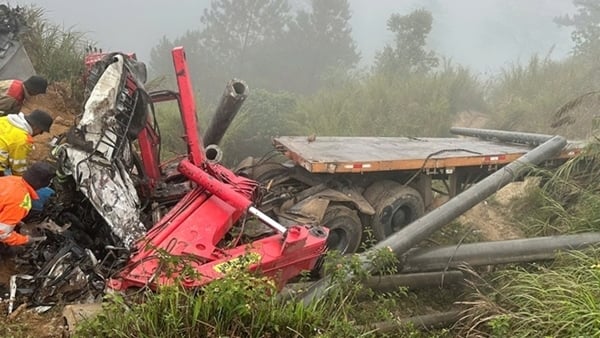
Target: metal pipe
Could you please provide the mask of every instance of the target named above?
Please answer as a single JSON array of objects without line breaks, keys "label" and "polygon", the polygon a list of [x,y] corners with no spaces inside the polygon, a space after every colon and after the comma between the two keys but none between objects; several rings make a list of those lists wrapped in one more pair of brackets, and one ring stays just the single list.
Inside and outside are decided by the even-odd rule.
[{"label": "metal pipe", "polygon": [[502,142],[533,145],[537,146],[547,141],[554,136],[552,135],[506,131],[474,128],[452,127],[450,130],[451,133],[464,136],[476,137],[481,139],[490,140],[496,140]]},{"label": "metal pipe", "polygon": [[242,80],[232,79],[226,86],[218,106],[214,115],[211,119],[209,125],[204,134],[203,141],[204,145],[218,145],[246,98],[248,91],[248,87]]},{"label": "metal pipe", "polygon": [[[378,276],[370,276],[361,282],[365,288],[378,292],[389,292],[398,290],[399,287],[406,287],[413,290],[418,289],[422,289],[432,287],[443,287],[446,285],[456,284],[464,281],[464,275],[461,271],[453,270],[447,271],[423,272]],[[310,287],[314,283],[310,282],[288,283],[281,292],[282,297],[287,298],[300,293]]]},{"label": "metal pipe", "polygon": [[442,270],[448,268],[455,268],[466,263],[472,266],[490,265],[537,261],[554,259],[557,251],[579,249],[600,243],[600,232],[578,234],[498,241],[474,243],[457,246],[449,246],[437,248],[427,248],[411,250],[407,254],[402,268],[402,272],[427,271]]},{"label": "metal pipe", "polygon": [[408,324],[412,324],[413,328],[424,329],[435,329],[447,327],[457,322],[460,318],[461,311],[450,311],[446,312],[403,318],[396,320],[375,323],[364,327],[365,329],[376,330],[376,332],[382,334],[396,332],[404,327]]},{"label": "metal pipe", "polygon": [[429,287],[442,286],[446,284],[455,284],[464,281],[464,276],[462,272],[453,270],[448,271],[424,272],[405,274],[401,274],[378,276],[371,276],[364,281],[363,284],[366,288],[376,291],[385,292],[396,290],[400,287],[406,287],[410,289],[420,289]]},{"label": "metal pipe", "polygon": [[520,177],[535,165],[551,157],[560,151],[567,143],[565,139],[560,136],[556,136],[525,154],[518,159],[492,174],[448,201],[444,204],[418,219],[384,240],[375,245],[370,251],[389,247],[398,256],[404,253],[436,231],[476,205],[509,183]]},{"label": "metal pipe", "polygon": [[[375,251],[387,248],[391,250],[399,257],[417,244],[448,223],[517,178],[521,176],[535,165],[551,157],[560,151],[568,142],[561,136],[555,136],[499,170],[448,201],[446,203],[413,222],[360,255],[359,257],[365,270],[370,271],[374,268],[369,258]],[[326,293],[331,280],[326,277],[317,282],[307,291],[302,299],[304,303],[309,303]]]},{"label": "metal pipe", "polygon": [[249,213],[255,216],[264,223],[282,234],[284,234],[287,232],[287,228],[282,225],[267,215],[261,212],[261,211],[254,207],[250,206],[248,209],[248,213]]}]

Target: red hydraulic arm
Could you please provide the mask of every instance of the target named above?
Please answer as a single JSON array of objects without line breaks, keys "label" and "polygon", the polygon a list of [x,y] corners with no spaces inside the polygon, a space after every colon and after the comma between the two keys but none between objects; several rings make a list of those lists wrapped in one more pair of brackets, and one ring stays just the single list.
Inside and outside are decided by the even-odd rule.
[{"label": "red hydraulic arm", "polygon": [[172,54],[176,77],[179,90],[181,115],[188,147],[188,155],[191,162],[197,166],[202,165],[205,159],[203,142],[199,136],[198,125],[197,121],[195,100],[185,53],[183,47],[177,47],[172,50]]}]

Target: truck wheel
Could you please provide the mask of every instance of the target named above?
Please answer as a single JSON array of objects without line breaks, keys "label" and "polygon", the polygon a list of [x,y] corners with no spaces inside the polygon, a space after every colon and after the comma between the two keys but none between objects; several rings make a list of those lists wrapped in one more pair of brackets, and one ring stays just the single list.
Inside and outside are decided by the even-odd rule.
[{"label": "truck wheel", "polygon": [[417,190],[392,181],[380,181],[384,183],[377,182],[370,187],[365,192],[365,197],[372,205],[376,211],[371,220],[371,225],[375,238],[379,241],[383,240],[415,220],[423,216],[424,212],[424,202],[422,197]]},{"label": "truck wheel", "polygon": [[357,251],[361,242],[362,230],[362,225],[356,212],[348,207],[340,205],[330,205],[326,211],[322,221],[323,225],[329,229],[329,233],[327,241],[327,247],[331,250],[337,250],[344,254],[349,254]]},{"label": "truck wheel", "polygon": [[265,183],[270,180],[276,177],[286,174],[288,169],[280,164],[271,162],[267,162],[259,165],[253,168],[252,173],[250,178],[259,182]]}]

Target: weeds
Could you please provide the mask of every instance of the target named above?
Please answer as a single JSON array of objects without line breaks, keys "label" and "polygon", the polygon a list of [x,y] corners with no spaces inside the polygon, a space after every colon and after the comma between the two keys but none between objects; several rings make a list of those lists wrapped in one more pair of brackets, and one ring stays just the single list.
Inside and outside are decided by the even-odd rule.
[{"label": "weeds", "polygon": [[551,267],[535,266],[534,270],[521,268],[504,272],[493,280],[492,284],[499,286],[488,291],[479,293],[476,300],[469,304],[475,306],[464,319],[467,325],[463,325],[463,334],[478,332],[497,337],[504,337],[508,335],[516,337],[534,336],[539,337],[587,337],[600,335],[600,323],[597,319],[600,315],[600,271],[598,263],[600,258],[600,250],[594,249],[587,252],[572,252],[561,255]]},{"label": "weeds", "polygon": [[36,72],[46,77],[50,83],[57,81],[68,83],[77,101],[82,101],[83,97],[83,82],[82,78],[84,70],[84,56],[86,44],[85,35],[72,29],[66,29],[56,24],[50,22],[44,18],[44,10],[38,7],[33,6],[26,8],[25,19],[28,25],[28,29],[21,38],[24,46],[28,53]]},{"label": "weeds", "polygon": [[[600,249],[596,248],[581,252],[575,251],[561,254],[551,266],[534,264],[503,271],[490,282],[474,284],[476,292],[473,300],[465,302],[472,307],[463,317],[461,335],[484,335],[496,337],[514,336],[519,337],[533,336],[560,337],[600,336],[600,287],[600,263]],[[522,218],[525,231],[532,235],[551,235],[587,231],[598,231],[600,227],[600,181],[599,146],[597,142],[591,142],[581,154],[554,171],[540,170],[534,174],[541,177],[539,186],[531,186],[527,195],[516,202],[522,207],[516,209],[516,218]]]},{"label": "weeds", "polygon": [[[156,293],[144,293],[144,303],[136,303],[133,298],[118,294],[108,295],[101,314],[85,323],[77,329],[76,334],[82,337],[208,337],[217,336],[244,337],[354,337],[375,335],[364,324],[391,319],[398,304],[395,298],[406,294],[403,290],[374,298],[386,301],[358,312],[357,296],[364,290],[357,280],[367,276],[357,256],[341,256],[334,251],[326,261],[324,269],[332,278],[331,290],[326,296],[306,305],[294,299],[283,300],[279,297],[275,284],[271,279],[240,269],[233,269],[223,278],[212,282],[201,289],[191,290],[181,287],[179,283],[160,287]],[[396,264],[392,253],[383,251],[372,256],[378,272],[393,272]],[[160,256],[164,271],[170,271],[169,267],[181,267],[187,263],[177,257],[167,257],[163,251]],[[190,274],[177,274],[184,278],[190,278]],[[347,275],[356,276],[348,282]]]}]

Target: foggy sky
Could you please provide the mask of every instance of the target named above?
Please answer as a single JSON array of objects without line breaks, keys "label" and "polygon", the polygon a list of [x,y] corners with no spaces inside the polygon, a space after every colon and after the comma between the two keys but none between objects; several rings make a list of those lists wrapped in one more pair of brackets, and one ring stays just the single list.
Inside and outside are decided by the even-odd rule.
[{"label": "foggy sky", "polygon": [[[569,29],[559,28],[551,21],[556,16],[574,13],[571,0],[363,0],[350,0],[353,15],[352,22],[353,35],[362,56],[362,65],[370,65],[375,53],[394,38],[386,29],[386,19],[393,13],[407,14],[412,10],[425,7],[434,15],[434,25],[429,41],[430,47],[457,62],[471,67],[478,72],[488,73],[515,62],[526,62],[532,54],[537,52],[544,56],[553,48],[551,57],[557,59],[566,56],[572,46]],[[141,61],[149,61],[150,50],[162,36],[174,38],[183,34],[186,30],[199,28],[202,12],[209,4],[211,0],[179,0],[175,1],[155,0],[108,0],[96,1],[74,0],[13,0],[8,3],[14,5],[34,4],[45,9],[47,18],[51,21],[83,32],[105,50],[135,52]],[[308,0],[296,0],[302,7]]]}]

